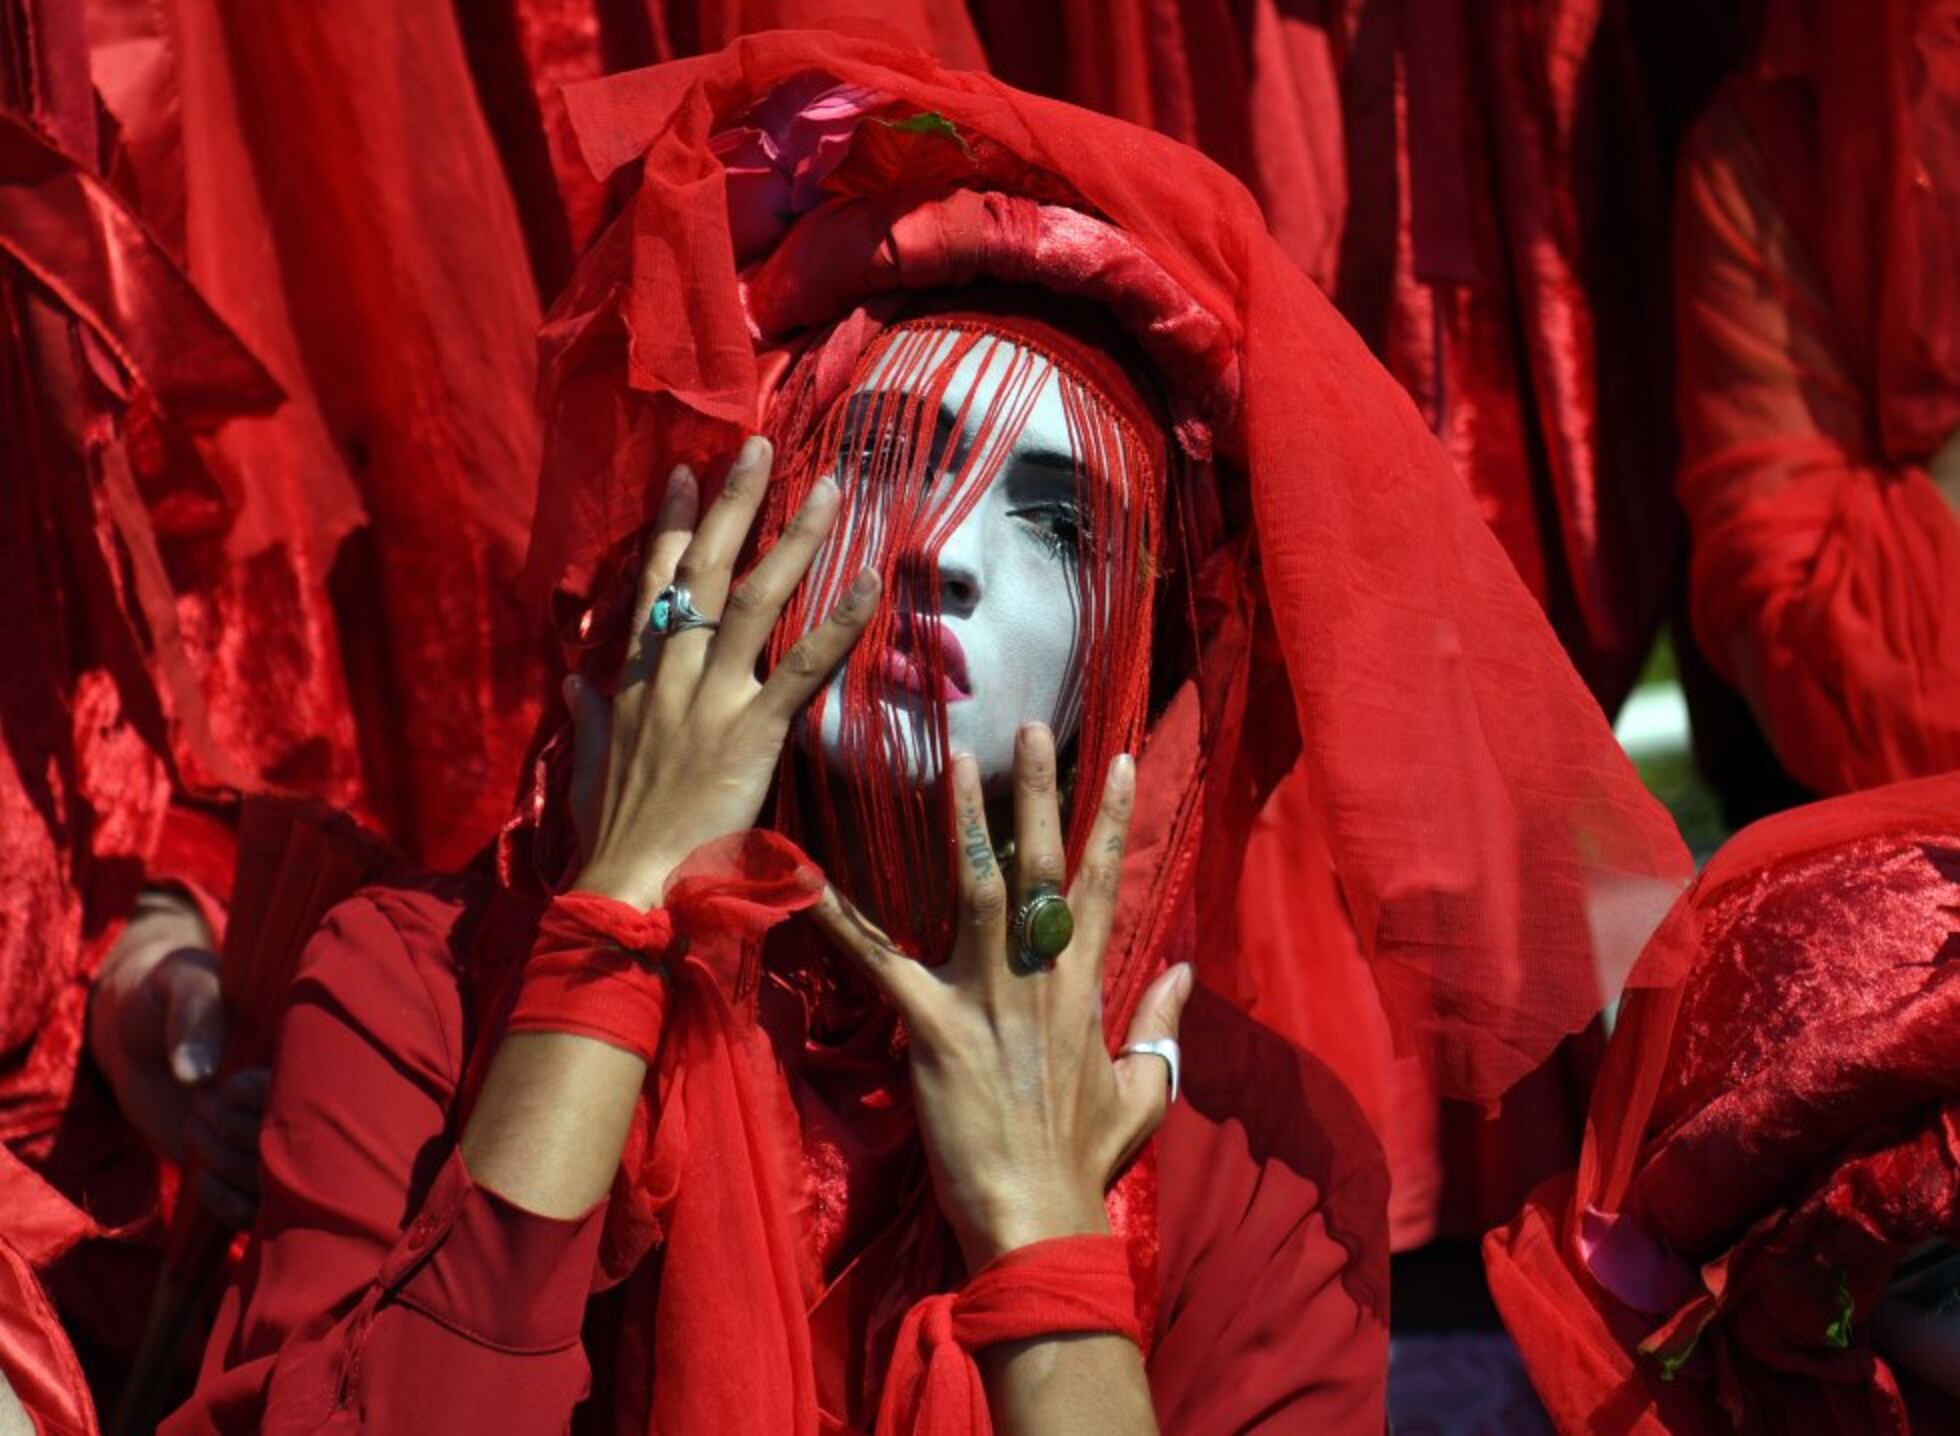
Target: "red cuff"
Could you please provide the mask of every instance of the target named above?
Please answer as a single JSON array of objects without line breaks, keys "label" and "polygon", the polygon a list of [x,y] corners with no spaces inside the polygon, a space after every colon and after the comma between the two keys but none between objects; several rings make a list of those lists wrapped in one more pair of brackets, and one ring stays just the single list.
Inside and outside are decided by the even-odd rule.
[{"label": "red cuff", "polygon": [[761,936],[791,913],[814,903],[822,890],[822,875],[794,844],[774,833],[753,829],[703,846],[673,874],[665,907],[644,914],[621,902],[595,894],[574,892],[556,897],[543,916],[506,1031],[571,1032],[615,1045],[652,1063],[668,1010],[668,963],[682,953],[705,966],[728,992],[742,991]]},{"label": "red cuff", "polygon": [[150,886],[173,887],[183,892],[197,908],[218,949],[222,948],[232,884],[238,861],[238,836],[231,825],[198,809],[174,802],[168,809],[156,848],[146,866],[145,880]]},{"label": "red cuff", "polygon": [[556,1219],[528,1212],[473,1181],[458,1150],[452,1153],[384,1272],[384,1280],[401,1280],[393,1298],[480,1346],[521,1354],[555,1352],[578,1342],[591,1289],[606,1208],[603,1200],[578,1219]]},{"label": "red cuff", "polygon": [[883,1392],[876,1429],[878,1436],[900,1436],[914,1432],[970,1432],[980,1436],[991,1431],[984,1387],[972,1353],[1003,1342],[1070,1333],[1108,1332],[1142,1344],[1126,1247],[1114,1236],[1079,1236],[1040,1242],[1008,1252],[975,1274],[959,1292],[934,1295],[913,1305],[901,1327]]}]

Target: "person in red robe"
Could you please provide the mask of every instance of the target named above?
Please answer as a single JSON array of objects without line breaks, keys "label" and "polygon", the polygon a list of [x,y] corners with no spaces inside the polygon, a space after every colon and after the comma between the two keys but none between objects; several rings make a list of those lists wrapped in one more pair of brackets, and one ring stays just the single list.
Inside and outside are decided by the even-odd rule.
[{"label": "person in red robe", "polygon": [[[1240,961],[1240,856],[1254,813],[1295,763],[1343,905],[1406,1040],[1453,1095],[1491,1098],[1590,1016],[1637,944],[1643,904],[1684,877],[1683,854],[1440,452],[1389,380],[1270,239],[1244,190],[1176,143],[878,43],[778,33],[568,93],[587,158],[638,185],[545,324],[547,455],[530,565],[534,585],[587,595],[565,613],[582,744],[552,736],[494,863],[353,901],[315,939],[285,1011],[266,1131],[259,1236],[222,1308],[197,1391],[170,1431],[582,1421],[687,1430],[974,1429],[1095,1390],[1137,1427],[1379,1430],[1385,1336],[1385,1173],[1353,1101],[1287,1029],[1246,1015],[1266,975]],[[1015,559],[1073,584],[983,648],[976,613],[1014,613],[1009,594],[956,571],[955,549],[980,522],[1005,526]],[[1025,965],[1032,882],[1070,875],[1083,936],[1052,972]],[[1047,1041],[1056,1125],[1007,1119],[998,1046]],[[1009,810],[986,811],[965,746],[1004,787],[1068,788],[1068,817],[1023,797],[1013,859],[991,852]],[[1065,659],[1021,747],[1011,706],[972,731],[989,695],[1054,658]],[[1165,1095],[1156,1055],[1109,1050],[1179,1030],[1185,1095],[1131,1163]],[[776,448],[750,446],[693,521],[698,473],[758,421]],[[1004,953],[994,862],[1015,870],[1024,931]],[[759,505],[762,558],[732,591],[729,566]],[[1066,437],[1044,462],[1000,459],[1043,423]],[[602,795],[575,757],[611,713]],[[843,502],[835,548],[773,621]],[[1106,771],[1128,844],[1085,795]],[[960,376],[977,353],[1009,365],[993,391]],[[634,584],[641,534],[658,513],[650,582]],[[803,694],[823,694],[784,753]],[[987,1162],[985,1131],[1021,1133]],[[934,461],[949,421],[962,457]],[[951,954],[936,976],[904,953]],[[1199,982],[1179,1020],[1184,960]]]},{"label": "person in red robe", "polygon": [[[202,1195],[237,1220],[256,1183],[253,1118],[264,1074],[211,1083],[225,1039],[209,949],[216,934],[192,894],[223,891],[230,851],[221,826],[174,799],[241,778],[216,742],[176,625],[158,515],[173,506],[157,485],[169,447],[276,404],[278,389],[101,176],[102,139],[78,11],[13,0],[0,10],[6,60],[0,94],[0,413],[10,446],[0,537],[12,610],[0,698],[0,1262],[0,1371],[32,1419],[48,1429],[88,1430],[95,1415],[76,1352],[111,1353],[134,1346],[173,1181],[157,1156],[203,1158]],[[178,519],[221,523],[223,503],[176,505]],[[143,885],[172,882],[174,898]]]},{"label": "person in red robe", "polygon": [[1700,645],[1720,674],[1742,693],[1789,775],[1814,794],[1841,793],[1960,767],[1960,289],[1955,278],[1960,229],[1960,131],[1955,124],[1960,67],[1949,40],[1957,9],[1939,3],[1814,3],[1773,7],[1757,63],[1730,81],[1696,128],[1680,167],[1676,252],[1681,462],[1677,487],[1691,527],[1691,614]]},{"label": "person in red robe", "polygon": [[[698,56],[753,30],[811,28],[894,37],[1018,87],[1147,126],[1206,153],[1251,189],[1281,247],[1329,295],[1418,405],[1604,710],[1615,711],[1645,660],[1680,570],[1679,518],[1661,479],[1670,469],[1665,130],[1641,62],[1653,40],[1626,7],[1597,0],[1443,8],[1419,18],[1387,6],[1181,3],[924,0],[869,6],[850,0],[506,0],[472,8],[466,26],[473,73],[548,300],[617,203],[617,189],[587,167],[561,87],[637,64]],[[1380,1127],[1395,1175],[1393,1226],[1397,1251],[1453,1240],[1471,1274],[1474,1240],[1574,1157],[1601,1034],[1579,1035],[1495,1111],[1445,1100],[1393,1039],[1354,939],[1335,924],[1287,945],[1298,915],[1285,908],[1244,914],[1272,971],[1263,1000],[1314,1037]],[[1334,885],[1314,846],[1292,843],[1286,810],[1304,802],[1304,773],[1278,788],[1272,819],[1257,826],[1248,859],[1272,876],[1253,896]]]},{"label": "person in red robe", "polygon": [[1763,821],[1736,836],[1710,862],[1641,960],[1647,979],[1624,1007],[1601,1077],[1578,1170],[1547,1183],[1487,1245],[1493,1291],[1558,1429],[1644,1433],[1950,1431],[1960,1418],[1952,1317],[1960,1284],[1952,1249],[1960,1230],[1960,1154],[1955,1143],[1960,1055],[1960,1000],[1948,973],[1960,949],[1960,776],[1947,774],[1815,804]]}]

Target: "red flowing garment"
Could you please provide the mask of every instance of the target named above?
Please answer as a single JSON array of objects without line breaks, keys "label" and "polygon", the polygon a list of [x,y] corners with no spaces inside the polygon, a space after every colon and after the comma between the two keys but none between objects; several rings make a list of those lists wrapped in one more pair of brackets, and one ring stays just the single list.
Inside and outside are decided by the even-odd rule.
[{"label": "red flowing garment", "polygon": [[[1270,238],[1246,192],[1183,145],[876,42],[773,33],[704,58],[574,88],[567,97],[593,170],[639,183],[545,325],[546,463],[530,566],[537,590],[604,591],[598,556],[631,547],[675,458],[703,465],[761,422],[784,371],[825,382],[824,360],[908,292],[936,297],[981,280],[1035,287],[1107,309],[1165,381],[1175,448],[1211,483],[1213,548],[1175,556],[1190,674],[1169,673],[1141,757],[1130,879],[1105,973],[1105,1022],[1118,1033],[1150,976],[1188,957],[1205,985],[1185,1019],[1189,1099],[1113,1192],[1159,1412],[1173,1429],[1380,1429],[1385,1337],[1385,1174],[1363,1117],[1295,1030],[1247,1016],[1285,976],[1242,961],[1240,855],[1254,815],[1289,770],[1306,788],[1293,822],[1326,853],[1335,884],[1311,900],[1340,907],[1407,1050],[1455,1097],[1490,1099],[1594,1014],[1687,865],[1668,820],[1643,792],[1537,609],[1409,403]],[[259,1241],[221,1314],[197,1394],[170,1429],[426,1428],[432,1420],[561,1422],[589,1385],[588,1419],[626,1429],[829,1430],[871,1426],[901,1331],[920,1333],[926,1372],[992,1309],[963,1277],[925,1179],[889,1012],[843,1001],[799,917],[818,874],[781,836],[708,855],[666,917],[690,934],[649,1086],[612,1200],[577,1223],[530,1218],[473,1185],[451,1150],[471,1052],[490,1051],[502,973],[558,953],[557,926],[537,927],[563,816],[547,782],[521,815],[500,870],[380,893],[344,908],[312,947],[286,1016],[264,1145],[267,1187]],[[605,646],[582,646],[577,660],[602,675]]]},{"label": "red flowing garment", "polygon": [[12,0],[0,7],[0,432],[6,433],[7,471],[0,489],[0,578],[12,620],[0,676],[0,1245],[0,1366],[34,1418],[50,1430],[83,1431],[95,1419],[81,1375],[50,1298],[79,1333],[108,1348],[133,1346],[151,1272],[140,1238],[154,1239],[164,1180],[155,1160],[85,1063],[88,991],[148,871],[158,868],[221,892],[230,848],[222,827],[169,804],[180,774],[236,783],[239,773],[211,736],[197,678],[182,654],[158,514],[173,505],[153,487],[168,442],[185,442],[275,404],[279,390],[100,175],[101,138],[78,10]]},{"label": "red flowing garment", "polygon": [[1678,985],[1642,989],[1626,1004],[1600,1079],[1579,1170],[1542,1187],[1520,1215],[1485,1245],[1493,1291],[1540,1395],[1561,1430],[1666,1433],[1949,1430],[1960,1413],[1948,1399],[1915,1387],[1872,1349],[1870,1320],[1899,1263],[1929,1241],[1960,1237],[1960,1144],[1954,1072],[1960,1069],[1960,996],[1948,972],[1960,948],[1960,777],[1948,774],[1797,809],[1744,830],[1717,854],[1657,935],[1643,962],[1688,971]]},{"label": "red flowing garment", "polygon": [[1693,136],[1681,170],[1677,249],[1682,465],[1677,486],[1691,525],[1691,605],[1697,637],[1712,663],[1748,700],[1784,767],[1812,792],[1838,793],[1960,767],[1960,521],[1925,469],[1960,424],[1960,268],[1960,55],[1951,36],[1960,14],[1950,3],[1813,3],[1782,8],[1756,71],[1733,80]]}]

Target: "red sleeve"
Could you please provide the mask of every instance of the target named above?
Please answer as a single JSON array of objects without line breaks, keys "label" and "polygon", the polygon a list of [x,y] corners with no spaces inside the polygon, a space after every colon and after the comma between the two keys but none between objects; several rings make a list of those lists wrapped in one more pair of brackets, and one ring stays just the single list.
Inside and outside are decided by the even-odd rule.
[{"label": "red sleeve", "polygon": [[1697,638],[1711,661],[1746,696],[1782,762],[1801,783],[1822,794],[1848,791],[1960,767],[1960,523],[1919,464],[1889,461],[1877,448],[1874,412],[1815,263],[1768,175],[1762,143],[1782,156],[1786,117],[1771,95],[1751,94],[1748,128],[1733,103],[1718,103],[1702,121],[1684,156],[1677,216],[1676,258],[1683,466],[1678,487],[1691,527],[1691,610]]},{"label": "red sleeve", "polygon": [[462,999],[447,945],[458,907],[421,893],[385,893],[341,905],[309,946],[283,1017],[262,1144],[263,1197],[256,1239],[239,1278],[224,1298],[193,1397],[163,1428],[170,1433],[343,1430],[414,1433],[442,1430],[563,1430],[589,1382],[579,1332],[593,1273],[603,1205],[576,1222],[530,1215],[471,1183],[446,1126],[465,1058]]},{"label": "red sleeve", "polygon": [[1327,1436],[1379,1436],[1386,1428],[1388,1273],[1387,1167],[1368,1119],[1330,1070],[1201,987],[1182,1018],[1185,1090],[1157,1138],[1160,1238],[1158,1323],[1147,1364],[1161,1428],[1187,1434],[1312,1431]]}]

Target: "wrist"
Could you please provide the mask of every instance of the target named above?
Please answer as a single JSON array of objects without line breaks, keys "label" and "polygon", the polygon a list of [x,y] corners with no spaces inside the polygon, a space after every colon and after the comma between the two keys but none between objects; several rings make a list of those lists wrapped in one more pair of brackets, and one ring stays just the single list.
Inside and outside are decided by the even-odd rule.
[{"label": "wrist", "polygon": [[1069,1236],[1108,1235],[1112,1232],[1101,1192],[1089,1193],[1059,1183],[1038,1193],[1008,1194],[990,1204],[977,1221],[955,1223],[956,1232],[969,1272],[975,1272],[1006,1253],[1042,1241]]},{"label": "wrist", "polygon": [[628,865],[608,862],[601,857],[583,867],[570,885],[569,891],[595,895],[621,902],[641,912],[649,912],[662,906],[667,882],[677,864],[664,861],[652,863],[641,862]]}]

